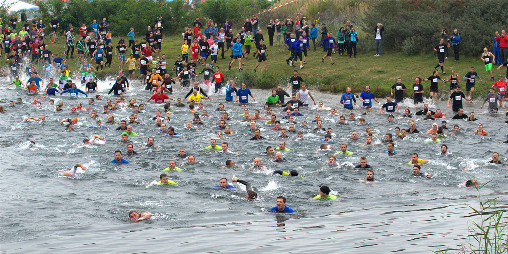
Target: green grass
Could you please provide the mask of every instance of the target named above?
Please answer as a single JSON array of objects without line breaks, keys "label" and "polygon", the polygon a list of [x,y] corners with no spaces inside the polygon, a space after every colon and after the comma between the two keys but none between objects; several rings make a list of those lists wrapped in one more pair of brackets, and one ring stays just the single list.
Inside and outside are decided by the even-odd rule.
[{"label": "green grass", "polygon": [[[399,52],[385,52],[381,57],[374,57],[374,52],[362,52],[362,48],[356,58],[348,58],[344,56],[333,55],[335,65],[330,65],[328,58],[324,63],[320,62],[324,52],[318,48],[316,52],[310,51],[305,68],[298,71],[307,84],[313,89],[335,93],[344,91],[349,86],[355,92],[363,91],[365,85],[370,85],[372,90],[379,97],[388,95],[390,88],[398,77],[402,78],[404,84],[409,85],[413,84],[414,78],[418,76],[425,78],[431,75],[438,58],[431,54],[415,56],[408,56]],[[268,70],[264,70],[261,64],[256,73],[252,71],[258,60],[251,55],[243,67],[243,71],[239,73],[235,63],[231,71],[228,71],[228,67],[230,51],[226,54],[226,60],[222,60],[219,55],[218,65],[227,79],[234,79],[238,81],[246,81],[248,86],[268,89],[276,87],[278,83],[287,84],[287,80],[295,68],[287,65],[285,61],[289,54],[288,50],[282,46],[268,46]],[[453,55],[451,51],[449,59],[445,61],[445,71],[448,75],[440,75],[447,80],[452,69],[461,77],[466,74],[471,66],[475,66],[476,70],[484,81],[476,85],[476,95],[484,95],[493,83],[485,69],[479,57],[463,57],[457,62],[453,62]],[[162,52],[166,54],[169,70],[177,57],[180,53],[181,36],[165,37]],[[115,55],[111,69],[107,68],[102,72],[98,72],[99,77],[119,73],[119,62]],[[62,56],[65,49],[64,41],[61,37],[55,44],[49,44],[51,51]],[[67,59],[71,70],[74,75],[79,67],[76,53],[74,59]],[[505,67],[498,70],[494,67],[494,74],[496,78],[501,74],[505,74]],[[448,84],[440,83],[440,92],[448,92]],[[429,82],[424,82],[425,91],[428,95]],[[119,38],[112,38],[115,46]],[[269,40],[266,34],[264,39]],[[198,70],[203,69],[199,65]],[[7,66],[2,62],[3,67]]]}]

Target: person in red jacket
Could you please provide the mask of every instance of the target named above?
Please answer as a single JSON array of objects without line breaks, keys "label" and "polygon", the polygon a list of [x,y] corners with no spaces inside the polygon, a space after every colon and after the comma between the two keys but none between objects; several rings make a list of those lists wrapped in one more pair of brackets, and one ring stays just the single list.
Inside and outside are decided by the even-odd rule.
[{"label": "person in red jacket", "polygon": [[156,94],[152,95],[146,102],[148,102],[153,99],[156,103],[164,103],[164,100],[169,99],[174,101],[176,100],[162,93],[162,90],[158,89]]},{"label": "person in red jacket", "polygon": [[506,34],[506,30],[502,30],[501,34],[500,35],[498,31],[496,31],[496,41],[500,42],[501,57],[501,61],[502,65],[506,65],[507,60],[508,56],[508,35]]},{"label": "person in red jacket", "polygon": [[152,56],[155,51],[148,43],[147,45],[142,51],[146,58],[150,61],[152,60]]},{"label": "person in red jacket", "polygon": [[497,88],[498,93],[503,101],[506,98],[508,98],[506,95],[506,90],[508,87],[508,85],[506,81],[504,81],[505,77],[502,75],[500,75],[499,81],[498,81],[491,87],[493,88]]},{"label": "person in red jacket", "polygon": [[214,72],[213,76],[215,83],[215,93],[217,93],[221,87],[222,81],[223,83],[224,75],[219,71],[219,67],[217,65],[215,73]]}]

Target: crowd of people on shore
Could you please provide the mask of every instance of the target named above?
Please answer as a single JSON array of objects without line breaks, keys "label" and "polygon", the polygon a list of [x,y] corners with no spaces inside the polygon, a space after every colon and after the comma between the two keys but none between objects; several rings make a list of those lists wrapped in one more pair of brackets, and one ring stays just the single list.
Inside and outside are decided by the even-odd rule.
[{"label": "crowd of people on shore", "polygon": [[[475,84],[483,81],[473,67],[463,76],[452,72],[449,78],[439,77],[438,67],[445,74],[443,66],[451,43],[455,54],[455,60],[459,60],[460,35],[456,30],[448,43],[444,37],[435,48],[438,62],[432,75],[426,78],[416,77],[412,86],[406,86],[399,77],[391,88],[390,94],[381,103],[367,85],[361,94],[355,95],[349,87],[329,109],[310,92],[297,68],[304,68],[308,51],[317,51],[316,42],[325,53],[321,60],[329,58],[332,65],[334,53],[354,58],[357,54],[357,31],[349,22],[334,35],[323,23],[319,32],[314,23],[309,24],[304,18],[270,21],[266,24],[269,42],[265,42],[259,19],[255,16],[246,20],[237,33],[233,33],[233,24],[228,21],[220,26],[210,20],[205,25],[198,19],[182,33],[180,53],[173,66],[167,64],[166,54],[163,50],[163,21],[160,16],[147,30],[143,39],[139,42],[133,29],[114,46],[107,19],[77,28],[76,34],[71,24],[65,29],[66,55],[53,54],[48,45],[57,41],[60,22],[55,16],[47,27],[41,20],[27,21],[19,29],[15,16],[0,28],[5,59],[9,61],[9,70],[13,85],[34,98],[30,103],[36,105],[45,104],[54,105],[56,112],[62,111],[70,104],[77,104],[71,110],[84,110],[102,126],[98,112],[101,108],[107,118],[106,125],[116,124],[114,118],[117,108],[126,107],[133,112],[128,121],[123,119],[117,129],[122,140],[138,135],[133,127],[139,113],[144,112],[145,104],[152,101],[162,105],[153,120],[163,133],[170,136],[176,136],[175,128],[168,125],[173,105],[178,109],[186,110],[195,117],[190,126],[216,121],[221,135],[232,135],[230,119],[225,106],[240,105],[244,110],[240,121],[249,123],[253,142],[264,139],[258,126],[263,124],[280,133],[280,142],[277,148],[268,147],[265,155],[276,161],[284,161],[283,153],[289,151],[284,142],[292,133],[301,140],[306,132],[297,131],[296,119],[304,114],[316,113],[313,123],[301,122],[305,130],[324,136],[320,150],[331,150],[330,140],[337,136],[332,128],[324,129],[321,115],[328,111],[329,116],[339,118],[339,125],[348,120],[366,123],[364,118],[355,116],[356,105],[361,103],[361,114],[378,114],[370,111],[380,103],[379,116],[388,118],[388,122],[393,122],[395,113],[408,118],[409,129],[396,128],[394,133],[387,133],[383,139],[388,157],[396,154],[395,143],[410,135],[419,133],[413,118],[443,121],[441,127],[433,121],[431,129],[420,135],[429,135],[428,143],[440,143],[442,138],[453,136],[460,132],[459,120],[476,121],[475,112],[464,113],[463,101],[473,102]],[[280,84],[260,104],[251,104],[257,100],[244,82],[237,88],[232,77],[225,77],[216,62],[225,59],[230,49],[229,70],[238,62],[238,70],[242,71],[242,59],[248,59],[251,53],[258,60],[254,72],[262,63],[267,70],[268,50],[276,44],[287,46],[289,58],[285,61],[296,68],[286,84]],[[95,73],[113,64],[113,55],[117,56],[121,71],[106,96],[112,93],[117,98],[109,97],[104,103],[98,90],[98,81]],[[450,83],[448,103],[455,115],[447,116],[438,108],[433,110],[424,102],[422,82],[430,82],[430,96],[437,102],[440,82]],[[496,114],[505,106],[507,82],[505,76],[500,76],[482,102],[481,109],[487,102],[489,113]],[[410,162],[415,177],[433,178],[431,174],[422,174],[421,169],[429,161],[420,159],[417,153],[413,153]],[[129,98],[129,90],[139,76],[142,82],[148,98]],[[504,30],[494,39],[501,44],[501,63],[505,65],[508,57],[508,36]],[[274,207],[268,212],[289,213],[295,212],[286,203],[285,196],[278,196]],[[493,81],[492,64],[497,62],[496,56],[486,48],[481,57]],[[376,182],[373,170],[363,155],[357,168],[365,170],[367,183]],[[384,24],[378,23],[375,28],[376,56],[380,56]],[[257,199],[257,194],[249,182],[232,177],[231,181],[246,185],[246,199]],[[327,159],[330,165],[337,164],[337,157],[352,155],[344,142],[337,153]],[[210,146],[205,149],[229,154],[228,143],[217,144],[215,139],[211,139]],[[408,95],[408,87],[412,94],[415,107],[423,107],[413,114],[409,107],[399,108]],[[328,186],[320,186],[318,195],[314,199],[337,199]],[[80,66],[79,70],[70,70],[66,60],[74,57],[75,40]],[[150,218],[150,213],[130,211],[129,218],[136,223]],[[129,164],[119,147],[110,163]],[[63,174],[68,177],[76,177],[79,167],[83,172],[88,168],[78,162],[73,169]],[[21,98],[11,100],[8,105],[0,108],[3,113],[23,102]],[[72,100],[80,100],[80,93],[88,98],[88,104],[64,99],[54,100],[65,93]],[[69,132],[79,119],[59,119]],[[168,174],[161,173],[159,185],[178,185],[168,179]],[[169,167],[163,170],[170,173],[182,171],[174,161],[170,161]],[[221,178],[217,187],[228,190],[233,188],[226,178]],[[205,99],[225,97],[224,102],[205,106]],[[88,145],[101,142],[105,137],[95,136],[82,142]],[[481,123],[473,134],[483,136],[490,135]],[[259,158],[255,158],[252,170],[266,170]],[[55,115],[26,118],[31,121],[44,121],[48,118],[59,118]],[[212,108],[220,113],[217,119],[211,119],[206,108]],[[498,152],[493,152],[491,163],[503,164]],[[281,175],[298,176],[298,171],[273,171]],[[366,128],[366,142],[371,143],[375,135]],[[445,118],[455,122],[453,130],[447,130]],[[441,144],[441,156],[448,156],[447,145]],[[464,186],[473,186],[477,183],[472,179],[465,181]],[[225,168],[234,168],[235,162],[228,159]],[[176,94],[190,89],[183,97],[172,98]],[[134,154],[132,145],[127,144],[127,154]],[[154,144],[154,137],[148,137],[147,147]],[[466,95],[461,90],[461,80],[465,81]],[[358,133],[354,132],[351,139],[358,139]],[[26,81],[19,79],[25,74],[29,77]],[[195,160],[195,156],[185,156],[190,160]],[[127,76],[122,72],[126,64]],[[176,101],[172,106],[167,100]],[[38,71],[37,64],[43,67]],[[318,32],[322,35],[318,41]]]}]

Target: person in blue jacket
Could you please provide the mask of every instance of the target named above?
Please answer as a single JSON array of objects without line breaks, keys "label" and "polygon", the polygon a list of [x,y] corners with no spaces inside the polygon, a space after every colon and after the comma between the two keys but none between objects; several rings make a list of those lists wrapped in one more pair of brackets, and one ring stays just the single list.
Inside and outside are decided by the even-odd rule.
[{"label": "person in blue jacket", "polygon": [[219,185],[216,185],[216,188],[227,189],[233,189],[234,187],[233,185],[229,184],[226,178],[221,178],[219,182]]},{"label": "person in blue jacket", "polygon": [[337,45],[336,41],[330,33],[328,33],[327,38],[323,41],[322,46],[327,50],[327,54],[326,55],[322,57],[322,62],[324,63],[325,58],[328,56],[332,65],[334,64],[332,57],[332,49]]},{"label": "person in blue jacket", "polygon": [[340,103],[344,105],[344,108],[347,109],[352,110],[353,108],[353,102],[355,106],[356,104],[356,102],[355,95],[351,93],[351,89],[352,88],[348,87],[346,88],[346,92],[341,96]]},{"label": "person in blue jacket", "polygon": [[296,212],[291,208],[292,207],[286,206],[286,198],[282,196],[278,196],[276,200],[276,206],[275,206],[268,210],[268,212],[275,213],[292,213]]},{"label": "person in blue jacket", "polygon": [[500,42],[496,40],[496,36],[494,36],[493,39],[493,44],[495,60],[495,64],[497,64],[501,65],[502,63],[501,59]]},{"label": "person in blue jacket", "polygon": [[461,36],[457,29],[454,29],[453,33],[450,39],[451,43],[453,48],[455,61],[458,61],[459,59],[459,52],[460,48],[459,47],[461,39]]},{"label": "person in blue jacket", "polygon": [[363,106],[366,107],[366,113],[368,113],[371,111],[372,105],[372,100],[374,100],[379,103],[379,102],[375,96],[370,90],[370,86],[366,86],[366,90],[360,94],[360,99],[363,103]]},{"label": "person in blue jacket", "polygon": [[122,158],[122,154],[120,150],[116,150],[115,153],[115,159],[112,160],[111,163],[122,164],[129,164],[129,161],[126,160]]},{"label": "person in blue jacket", "polygon": [[254,101],[256,101],[250,90],[247,88],[245,83],[242,83],[242,85],[241,89],[238,90],[236,94],[237,95],[237,99],[235,100],[241,104],[247,104],[248,102],[248,96],[250,95]]},{"label": "person in blue jacket", "polygon": [[295,42],[296,44],[298,39],[296,38],[294,33],[291,33],[290,37],[286,39],[285,44],[288,49],[290,52],[290,56],[287,60],[286,58],[286,63],[291,66],[293,66],[293,60],[295,60],[295,50],[294,52]]},{"label": "person in blue jacket", "polygon": [[239,71],[243,70],[242,69],[241,67],[242,65],[241,61],[242,55],[242,44],[237,40],[239,39],[235,39],[234,42],[232,49],[232,53],[231,58],[229,65],[229,70],[231,70],[231,67],[237,58],[239,62]]},{"label": "person in blue jacket", "polygon": [[357,51],[356,49],[357,41],[357,31],[356,33],[355,28],[351,28],[350,37],[350,45],[349,50],[350,50],[349,54],[349,58],[351,58],[352,54],[356,59],[356,55]]},{"label": "person in blue jacket", "polygon": [[316,43],[315,41],[317,37],[317,32],[318,32],[317,28],[316,28],[314,23],[312,23],[311,26],[312,27],[309,33],[310,33],[309,36],[313,43],[313,47],[314,47],[313,51],[316,51]]},{"label": "person in blue jacket", "polygon": [[[303,41],[303,37],[301,35],[298,40],[293,44],[294,56],[293,60],[296,61],[299,59],[300,65],[300,69],[304,68],[303,67],[303,61],[302,54],[305,47],[305,45]],[[292,64],[291,66],[293,66]]]},{"label": "person in blue jacket", "polygon": [[104,52],[102,48],[98,47],[94,52],[92,56],[95,57],[97,66],[96,69],[97,70],[99,70],[99,66],[102,71],[103,69],[103,64],[104,64],[103,60],[104,56]]},{"label": "person in blue jacket", "polygon": [[68,89],[61,92],[60,93],[61,95],[65,93],[69,93],[71,98],[77,98],[79,92],[80,93],[81,93],[88,97],[87,93],[77,88],[75,84],[72,84],[72,87]]}]

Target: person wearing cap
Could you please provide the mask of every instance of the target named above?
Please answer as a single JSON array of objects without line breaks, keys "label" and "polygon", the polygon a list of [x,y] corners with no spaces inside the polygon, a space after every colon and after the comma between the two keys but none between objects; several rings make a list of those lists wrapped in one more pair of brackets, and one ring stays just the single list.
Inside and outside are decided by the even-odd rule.
[{"label": "person wearing cap", "polygon": [[437,123],[433,123],[432,126],[432,128],[426,132],[429,134],[437,134],[438,130],[438,125]]},{"label": "person wearing cap", "polygon": [[335,195],[331,195],[330,192],[330,188],[327,186],[321,186],[319,195],[316,196],[311,199],[318,200],[335,200],[337,197]]},{"label": "person wearing cap", "polygon": [[493,53],[488,51],[487,47],[486,49],[485,47],[481,56],[481,60],[484,62],[486,71],[490,74],[492,82],[494,79],[494,77],[492,73],[492,67],[494,60],[495,62],[495,57]]}]

